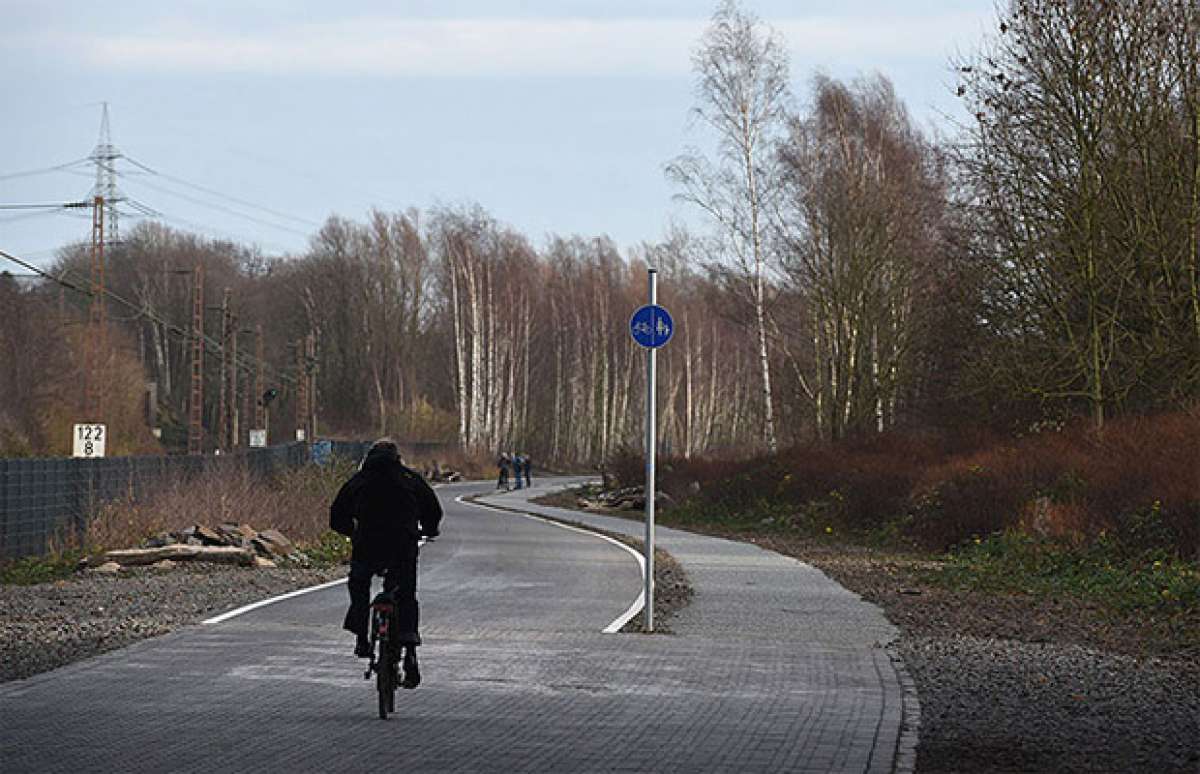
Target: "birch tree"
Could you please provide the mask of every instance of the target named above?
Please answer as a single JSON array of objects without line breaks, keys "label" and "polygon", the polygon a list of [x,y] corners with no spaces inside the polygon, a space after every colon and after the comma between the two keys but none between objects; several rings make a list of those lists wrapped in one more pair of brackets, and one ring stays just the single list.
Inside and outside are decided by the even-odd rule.
[{"label": "birch tree", "polygon": [[890,83],[880,76],[849,87],[825,77],[816,78],[812,112],[793,121],[791,137],[781,151],[786,199],[780,209],[780,232],[788,277],[802,300],[803,321],[790,327],[796,339],[808,338],[807,356],[801,362],[788,346],[786,353],[811,408],[817,436],[837,439],[853,431],[871,429],[880,433],[895,423],[900,400],[917,379],[915,353],[926,303],[921,297],[929,267],[940,248],[938,242],[944,196],[933,153],[911,124]]},{"label": "birch tree", "polygon": [[481,452],[507,451],[529,440],[527,397],[530,392],[533,300],[537,275],[534,253],[522,236],[503,228],[479,209],[464,211],[442,211],[435,214],[430,236],[440,250],[443,291],[448,303],[454,338],[454,392],[458,416],[459,443],[466,449]]},{"label": "birch tree", "polygon": [[697,78],[697,104],[692,115],[715,135],[718,147],[714,158],[692,149],[666,165],[667,177],[680,187],[679,198],[700,207],[717,225],[731,259],[742,276],[752,310],[760,374],[764,443],[771,452],[777,448],[767,317],[769,247],[765,238],[766,218],[777,190],[775,176],[776,141],[782,130],[788,98],[788,62],[781,38],[732,0],[726,0],[719,6],[692,59]]}]

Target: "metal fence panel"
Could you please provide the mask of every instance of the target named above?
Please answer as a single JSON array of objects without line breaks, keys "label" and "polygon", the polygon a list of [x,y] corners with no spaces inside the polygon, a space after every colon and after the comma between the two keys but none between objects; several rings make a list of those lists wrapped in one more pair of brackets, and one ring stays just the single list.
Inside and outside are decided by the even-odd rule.
[{"label": "metal fence panel", "polygon": [[[135,501],[145,499],[173,480],[187,479],[207,471],[244,469],[259,477],[268,477],[284,470],[298,468],[308,462],[308,446],[302,443],[252,449],[223,456],[148,456],[95,459],[0,459],[0,560],[45,553],[52,539],[72,535],[82,535],[89,519],[106,502],[128,499]],[[360,447],[364,454],[367,444],[343,442],[349,451]]]}]

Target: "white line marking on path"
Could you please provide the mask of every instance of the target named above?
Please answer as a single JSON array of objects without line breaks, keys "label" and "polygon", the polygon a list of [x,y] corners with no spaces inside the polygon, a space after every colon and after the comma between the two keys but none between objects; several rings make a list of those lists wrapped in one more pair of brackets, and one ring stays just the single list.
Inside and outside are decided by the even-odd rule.
[{"label": "white line marking on path", "polygon": [[[644,580],[646,570],[644,557],[631,547],[611,537],[583,528],[565,524],[557,521],[513,509],[492,506],[485,503],[464,501],[463,496],[459,496],[454,499],[461,504],[512,514],[605,540],[629,552],[637,561]],[[602,633],[610,634],[617,633],[639,612],[645,607],[644,589],[625,612],[602,630]]]},{"label": "white line marking on path", "polygon": [[[202,621],[201,624],[217,624],[250,611],[284,600],[313,592],[322,590],[346,583],[347,578],[337,580],[297,590],[273,597],[255,602]],[[418,542],[418,546],[423,546],[427,541],[423,539]]]},{"label": "white line marking on path", "polygon": [[217,624],[255,609],[283,600],[346,583],[346,578],[290,592],[263,600],[258,601],[202,621],[202,624]]}]

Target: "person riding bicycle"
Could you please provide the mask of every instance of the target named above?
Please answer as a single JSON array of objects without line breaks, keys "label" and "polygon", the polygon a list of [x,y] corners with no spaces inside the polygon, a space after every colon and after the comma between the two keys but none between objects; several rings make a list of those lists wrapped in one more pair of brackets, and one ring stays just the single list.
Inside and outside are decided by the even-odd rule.
[{"label": "person riding bicycle", "polygon": [[371,644],[368,637],[371,581],[374,575],[384,574],[384,592],[392,592],[397,605],[400,640],[406,647],[404,687],[416,687],[420,680],[415,647],[420,644],[418,603],[416,598],[418,549],[420,537],[437,537],[443,513],[436,494],[420,474],[405,466],[396,443],[384,437],[371,446],[358,472],[341,487],[330,508],[330,528],[351,538],[353,546],[348,583],[350,602],[342,627],[356,635],[355,655],[364,658],[371,658]]}]

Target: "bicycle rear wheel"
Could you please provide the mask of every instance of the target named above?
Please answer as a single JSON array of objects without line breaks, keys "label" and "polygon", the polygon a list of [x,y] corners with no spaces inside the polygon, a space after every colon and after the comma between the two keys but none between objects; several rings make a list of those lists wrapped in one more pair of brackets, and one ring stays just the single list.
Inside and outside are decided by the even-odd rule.
[{"label": "bicycle rear wheel", "polygon": [[389,712],[393,711],[394,679],[391,656],[387,640],[380,640],[380,651],[377,672],[378,711],[380,719],[386,720]]}]

